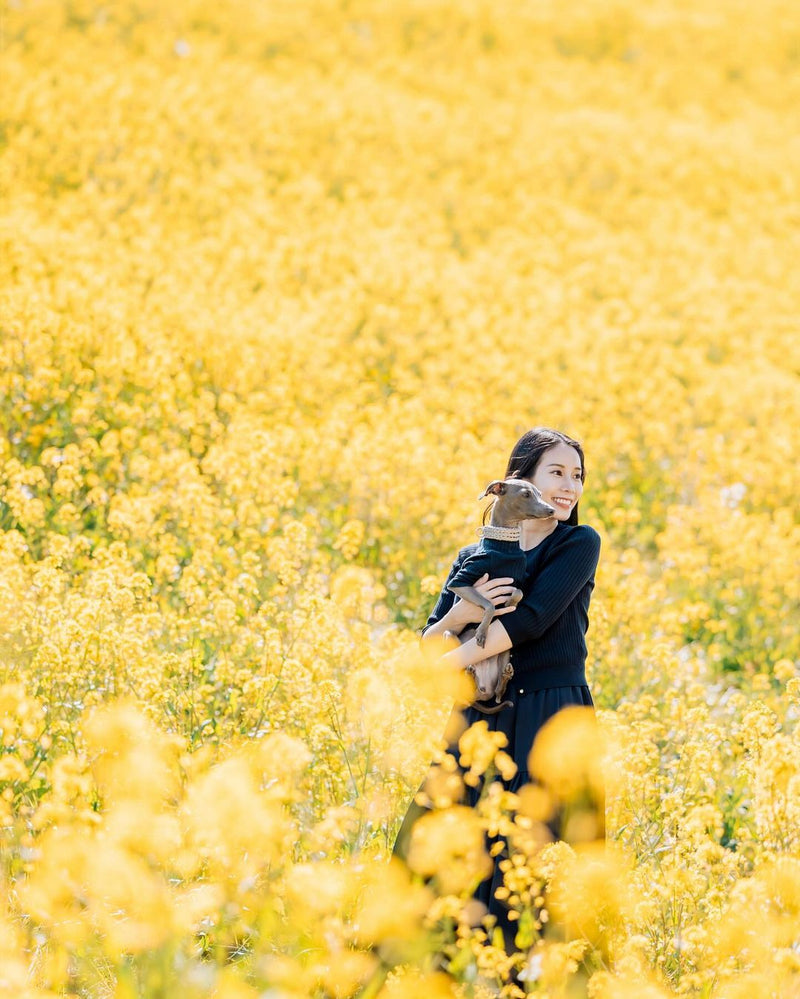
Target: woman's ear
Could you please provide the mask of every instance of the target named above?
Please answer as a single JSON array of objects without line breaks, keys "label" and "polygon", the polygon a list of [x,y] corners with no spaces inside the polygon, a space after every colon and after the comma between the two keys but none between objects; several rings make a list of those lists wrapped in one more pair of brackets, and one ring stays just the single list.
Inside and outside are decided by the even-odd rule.
[{"label": "woman's ear", "polygon": [[507,486],[503,480],[494,480],[487,486],[484,492],[477,498],[481,499],[490,494],[497,495],[503,495],[507,490]]}]

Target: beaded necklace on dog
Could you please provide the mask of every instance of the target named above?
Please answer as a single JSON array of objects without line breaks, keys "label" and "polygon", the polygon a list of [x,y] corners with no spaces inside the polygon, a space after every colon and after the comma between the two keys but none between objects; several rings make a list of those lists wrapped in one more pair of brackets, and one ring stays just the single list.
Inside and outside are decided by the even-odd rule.
[{"label": "beaded necklace on dog", "polygon": [[480,537],[494,540],[513,541],[519,542],[521,538],[521,530],[519,526],[513,527],[502,527],[490,525],[486,525],[479,529]]}]

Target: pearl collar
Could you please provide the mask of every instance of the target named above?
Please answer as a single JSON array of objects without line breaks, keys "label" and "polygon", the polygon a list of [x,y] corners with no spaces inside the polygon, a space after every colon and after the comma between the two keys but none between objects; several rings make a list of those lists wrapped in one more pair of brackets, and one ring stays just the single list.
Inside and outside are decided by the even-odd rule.
[{"label": "pearl collar", "polygon": [[519,526],[513,527],[502,527],[490,525],[485,525],[480,530],[480,537],[489,539],[520,542],[521,538],[521,530]]}]

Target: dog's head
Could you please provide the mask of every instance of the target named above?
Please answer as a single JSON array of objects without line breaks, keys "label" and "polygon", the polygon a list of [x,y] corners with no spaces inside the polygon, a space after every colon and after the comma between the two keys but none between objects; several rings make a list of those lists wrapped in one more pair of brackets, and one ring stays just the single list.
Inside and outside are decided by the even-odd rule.
[{"label": "dog's head", "polygon": [[526,519],[545,518],[555,515],[555,509],[543,500],[541,493],[532,483],[524,479],[510,478],[503,480],[495,480],[488,485],[479,499],[489,495],[494,495],[496,503],[502,503],[503,517],[507,522],[516,523]]}]

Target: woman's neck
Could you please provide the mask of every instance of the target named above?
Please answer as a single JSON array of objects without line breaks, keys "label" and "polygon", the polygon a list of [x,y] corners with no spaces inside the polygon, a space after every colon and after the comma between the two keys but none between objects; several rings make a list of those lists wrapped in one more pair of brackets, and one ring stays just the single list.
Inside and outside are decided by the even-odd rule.
[{"label": "woman's neck", "polygon": [[520,546],[523,550],[529,550],[535,547],[556,529],[558,522],[554,516],[546,519],[529,519],[522,521],[520,525],[521,529]]}]

